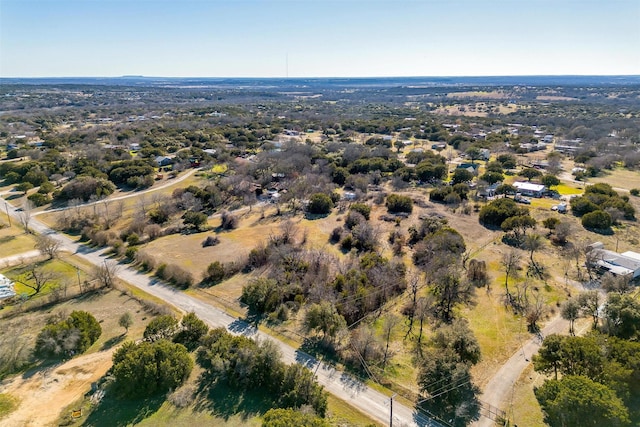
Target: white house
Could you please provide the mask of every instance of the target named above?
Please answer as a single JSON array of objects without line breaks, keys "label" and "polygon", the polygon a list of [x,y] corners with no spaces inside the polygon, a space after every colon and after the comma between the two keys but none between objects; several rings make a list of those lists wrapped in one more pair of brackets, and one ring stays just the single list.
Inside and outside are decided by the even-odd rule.
[{"label": "white house", "polygon": [[544,192],[546,188],[544,185],[518,181],[519,182],[514,182],[513,186],[523,195],[531,197],[542,197]]}]

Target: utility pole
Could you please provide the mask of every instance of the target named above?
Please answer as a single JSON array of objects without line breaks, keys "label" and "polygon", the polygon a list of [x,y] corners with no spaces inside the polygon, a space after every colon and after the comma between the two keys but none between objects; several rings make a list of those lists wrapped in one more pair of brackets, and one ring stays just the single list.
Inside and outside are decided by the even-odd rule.
[{"label": "utility pole", "polygon": [[389,427],[393,427],[393,400],[396,395],[397,397],[397,393],[394,393],[390,398],[390,416]]}]

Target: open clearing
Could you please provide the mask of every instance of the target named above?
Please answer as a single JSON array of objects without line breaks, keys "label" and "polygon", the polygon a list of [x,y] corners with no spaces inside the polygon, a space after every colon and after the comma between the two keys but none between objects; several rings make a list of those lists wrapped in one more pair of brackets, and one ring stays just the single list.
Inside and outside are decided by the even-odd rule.
[{"label": "open clearing", "polygon": [[31,427],[50,426],[56,421],[60,414],[61,408],[67,407],[90,389],[92,383],[96,381],[105,374],[112,364],[111,358],[114,348],[91,354],[83,355],[56,366],[37,370],[15,378],[2,385],[3,392],[15,397],[19,402],[18,408],[1,421],[7,425]]},{"label": "open clearing", "polygon": [[[27,426],[32,427],[53,425],[58,418],[62,409],[70,405],[90,390],[91,384],[103,376],[112,365],[111,356],[117,344],[126,339],[136,339],[141,337],[146,323],[151,317],[136,300],[116,290],[101,293],[93,293],[58,305],[52,309],[19,314],[10,319],[3,319],[4,333],[19,333],[27,338],[32,348],[37,334],[51,316],[66,316],[73,310],[83,310],[92,313],[100,323],[102,330],[102,335],[88,350],[85,354],[64,362],[52,365],[48,364],[37,366],[20,375],[7,379],[0,384],[0,393],[6,393],[19,402],[17,408],[1,421],[3,425]],[[125,337],[123,328],[117,325],[119,317],[128,310],[134,318],[133,324]]]},{"label": "open clearing", "polygon": [[604,170],[602,176],[587,179],[589,183],[606,183],[615,188],[629,190],[636,188],[640,188],[640,172],[627,170],[628,169],[618,168],[611,171]]}]

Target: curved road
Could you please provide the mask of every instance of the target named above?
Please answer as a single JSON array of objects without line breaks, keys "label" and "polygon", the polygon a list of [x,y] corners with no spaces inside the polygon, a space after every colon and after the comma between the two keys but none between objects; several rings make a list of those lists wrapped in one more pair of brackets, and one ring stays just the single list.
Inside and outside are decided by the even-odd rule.
[{"label": "curved road", "polygon": [[[139,196],[148,193],[157,191],[174,185],[184,180],[202,169],[198,168],[189,170],[188,172],[176,178],[169,180],[165,183],[156,187],[152,187],[141,191],[137,191],[114,197],[103,200],[82,204],[81,207],[89,207],[106,201],[110,202]],[[67,206],[53,209],[46,209],[42,211],[31,213],[32,218],[38,215],[59,212],[73,208]]]},{"label": "curved road", "polygon": [[[389,394],[385,394],[371,388],[356,378],[310,356],[260,331],[243,321],[233,317],[219,309],[175,289],[164,285],[148,276],[125,266],[116,274],[119,278],[172,305],[186,312],[193,312],[212,327],[225,327],[232,333],[241,334],[263,340],[273,340],[279,347],[286,362],[302,364],[315,372],[319,383],[323,385],[327,391],[383,424],[388,424],[390,415]],[[58,233],[32,218],[29,227],[37,233],[49,235],[61,242],[61,249],[73,253],[95,265],[101,265],[106,262],[105,249],[97,250],[78,243],[65,236]],[[393,406],[393,426],[439,426],[440,424],[417,412],[412,408],[394,401]],[[2,198],[5,207],[15,218],[18,214],[15,209]]]}]

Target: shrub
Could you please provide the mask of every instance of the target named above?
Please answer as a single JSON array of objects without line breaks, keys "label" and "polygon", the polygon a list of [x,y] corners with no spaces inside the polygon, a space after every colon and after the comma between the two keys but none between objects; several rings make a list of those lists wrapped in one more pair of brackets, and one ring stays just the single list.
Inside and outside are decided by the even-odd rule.
[{"label": "shrub", "polygon": [[360,213],[366,220],[369,220],[370,218],[371,207],[368,205],[364,203],[353,203],[350,207],[349,209],[356,212]]},{"label": "shrub", "polygon": [[634,188],[630,190],[630,194],[634,196],[640,196],[640,189],[636,188]]},{"label": "shrub", "polygon": [[140,264],[145,271],[149,271],[153,270],[156,266],[156,262],[155,258],[146,252],[140,251],[138,251],[135,257],[136,261]]},{"label": "shrub", "polygon": [[202,245],[203,247],[207,247],[214,246],[220,243],[220,239],[216,236],[208,236],[202,243]]},{"label": "shrub", "polygon": [[432,189],[429,195],[429,199],[434,202],[444,202],[447,195],[451,194],[453,192],[453,188],[450,186],[441,186],[443,187],[439,187]]},{"label": "shrub", "polygon": [[126,239],[127,244],[130,246],[134,246],[139,244],[140,242],[140,237],[135,233],[131,233]]},{"label": "shrub", "polygon": [[315,193],[310,197],[308,206],[307,207],[307,211],[312,214],[326,214],[330,213],[334,206],[334,204],[330,196],[326,194],[322,193]]},{"label": "shrub", "polygon": [[361,214],[358,212],[354,211],[350,211],[347,215],[345,221],[345,227],[349,229],[352,229],[361,223],[366,221],[365,217]]},{"label": "shrub", "polygon": [[156,276],[157,276],[162,279],[167,279],[166,272],[167,264],[165,263],[161,263],[157,268],[156,272]]},{"label": "shrub", "polygon": [[199,318],[192,311],[183,317],[181,321],[182,330],[175,335],[174,342],[182,344],[188,349],[195,349],[199,344],[201,338],[208,332],[209,328],[206,323]]},{"label": "shrub", "polygon": [[162,232],[162,228],[159,225],[155,224],[151,224],[144,227],[143,233],[147,235],[148,236],[150,241],[152,241],[156,239],[161,236]]},{"label": "shrub", "polygon": [[215,261],[208,265],[203,281],[210,284],[216,284],[222,281],[225,277],[225,270],[223,265],[219,261]]},{"label": "shrub", "polygon": [[577,216],[581,216],[594,211],[598,210],[598,205],[592,202],[588,198],[580,196],[580,197],[573,198],[570,202],[571,209],[573,213]]},{"label": "shrub", "polygon": [[349,251],[354,245],[354,240],[351,234],[347,234],[340,242],[340,246],[342,250]]},{"label": "shrub", "polygon": [[223,210],[221,214],[221,228],[227,230],[229,230],[237,228],[238,224],[238,218],[234,215],[225,210]]},{"label": "shrub", "polygon": [[45,194],[39,193],[33,193],[26,198],[30,201],[37,207],[45,205],[51,202],[52,198],[49,196]]},{"label": "shrub", "polygon": [[193,367],[193,362],[185,347],[180,344],[175,344],[165,340],[161,340],[153,343],[145,342],[138,344],[126,343],[116,351],[113,357],[113,374],[115,378],[115,389],[125,397],[145,397],[176,388],[188,377]]},{"label": "shrub", "polygon": [[410,197],[394,194],[392,194],[387,197],[386,206],[390,213],[397,213],[402,212],[411,213],[413,208],[413,203]]},{"label": "shrub", "polygon": [[82,311],[74,311],[67,319],[57,323],[45,326],[39,334],[36,340],[35,354],[41,357],[55,357],[72,356],[86,351],[100,336],[102,331],[99,323],[90,313]]},{"label": "shrub", "polygon": [[263,278],[258,278],[243,286],[242,293],[240,301],[248,305],[251,311],[257,313],[267,313],[275,310],[280,303],[280,298],[281,294],[276,281],[271,279]]},{"label": "shrub", "polygon": [[582,224],[585,228],[598,229],[604,230],[609,228],[612,224],[612,218],[608,213],[601,210],[597,210],[586,214],[582,217]]},{"label": "shrub", "polygon": [[248,256],[247,265],[248,269],[253,269],[261,267],[267,264],[268,262],[271,251],[270,247],[262,245],[251,250]]},{"label": "shrub", "polygon": [[517,205],[515,201],[509,198],[503,198],[501,199],[497,199],[482,207],[479,214],[479,219],[482,224],[496,227],[500,227],[505,220],[510,217],[528,215],[528,209]]},{"label": "shrub", "polygon": [[186,288],[192,286],[194,282],[193,275],[188,271],[180,266],[173,264],[171,264],[166,266],[163,273],[164,279],[169,281],[173,284],[177,286]]},{"label": "shrub", "polygon": [[206,224],[208,218],[206,214],[202,212],[188,211],[183,215],[183,223],[189,228],[193,228],[197,230],[200,230],[202,226]]},{"label": "shrub", "polygon": [[51,182],[47,181],[41,184],[39,190],[38,188],[38,193],[45,194],[47,194],[53,192],[55,189],[55,187]]},{"label": "shrub", "polygon": [[132,247],[128,247],[125,252],[125,257],[130,261],[131,261],[135,260],[137,256],[138,248]]},{"label": "shrub", "polygon": [[557,218],[553,217],[549,217],[544,220],[543,219],[543,223],[544,227],[550,230],[553,230],[560,222],[561,221]]},{"label": "shrub", "polygon": [[98,197],[110,195],[115,190],[115,186],[110,182],[104,179],[91,177],[91,176],[82,175],[77,177],[62,188],[61,192],[59,194],[59,198],[63,200],[81,199],[87,201],[92,195],[96,195]]},{"label": "shrub", "polygon": [[343,229],[341,228],[343,227],[337,227],[333,229],[330,235],[330,239],[329,239],[331,243],[335,243],[339,242],[342,236]]},{"label": "shrub", "polygon": [[174,334],[178,324],[177,320],[171,315],[163,315],[152,319],[146,327],[143,335],[146,340],[151,338],[158,339],[167,339],[171,338]]}]

